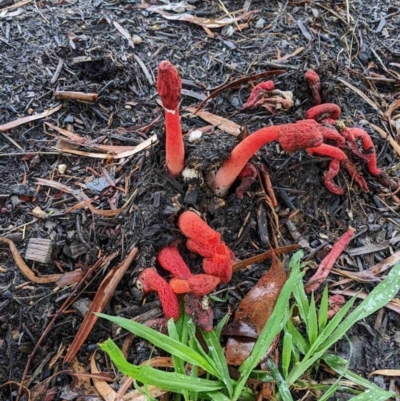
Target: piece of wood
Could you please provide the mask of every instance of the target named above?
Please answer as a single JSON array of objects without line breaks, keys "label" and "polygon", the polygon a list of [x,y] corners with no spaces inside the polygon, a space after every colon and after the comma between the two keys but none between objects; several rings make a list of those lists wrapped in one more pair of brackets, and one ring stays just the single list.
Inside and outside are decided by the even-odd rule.
[{"label": "piece of wood", "polygon": [[53,245],[52,241],[50,239],[36,238],[31,238],[29,241],[26,252],[25,259],[29,260],[36,261],[43,264],[48,264],[50,261]]}]

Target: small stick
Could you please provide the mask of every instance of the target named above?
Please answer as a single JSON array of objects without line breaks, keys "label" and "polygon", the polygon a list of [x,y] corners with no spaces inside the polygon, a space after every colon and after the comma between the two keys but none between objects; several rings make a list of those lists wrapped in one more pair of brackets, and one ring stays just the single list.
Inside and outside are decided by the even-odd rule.
[{"label": "small stick", "polygon": [[98,94],[94,93],[75,92],[73,91],[57,91],[54,93],[54,97],[59,100],[73,100],[90,103],[96,102],[98,98]]}]

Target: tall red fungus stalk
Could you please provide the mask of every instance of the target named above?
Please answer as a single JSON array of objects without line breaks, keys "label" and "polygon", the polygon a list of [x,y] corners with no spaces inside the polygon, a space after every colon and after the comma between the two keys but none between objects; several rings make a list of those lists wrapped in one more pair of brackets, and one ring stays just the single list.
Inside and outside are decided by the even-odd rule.
[{"label": "tall red fungus stalk", "polygon": [[162,102],[164,108],[166,137],[166,165],[168,173],[173,177],[177,177],[181,173],[184,168],[184,162],[185,154],[178,106],[181,93],[182,82],[177,70],[169,61],[165,60],[159,63],[157,78],[157,90]]}]

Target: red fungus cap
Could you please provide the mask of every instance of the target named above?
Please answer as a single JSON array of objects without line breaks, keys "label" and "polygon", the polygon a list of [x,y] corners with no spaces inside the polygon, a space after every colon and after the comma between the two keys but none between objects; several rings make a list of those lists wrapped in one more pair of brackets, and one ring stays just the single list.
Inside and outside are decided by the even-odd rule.
[{"label": "red fungus cap", "polygon": [[185,151],[178,107],[181,90],[181,79],[175,67],[169,61],[165,60],[160,62],[158,70],[157,81],[157,89],[162,101],[165,110],[166,148],[166,165],[168,173],[173,177],[177,177],[181,173],[184,168]]},{"label": "red fungus cap", "polygon": [[210,227],[203,219],[194,212],[190,211],[184,211],[180,216],[178,220],[178,226],[181,232],[187,237],[191,239],[196,242],[199,248],[203,248],[205,252],[212,251],[217,244],[221,242],[221,235]]},{"label": "red fungus cap", "polygon": [[142,289],[145,294],[152,290],[157,292],[162,306],[163,311],[165,315],[168,319],[172,317],[172,318],[177,319],[179,318],[179,306],[177,298],[175,294],[171,288],[165,280],[152,268],[145,268],[140,274],[137,281],[140,285]]},{"label": "red fungus cap", "polygon": [[168,271],[174,276],[180,279],[189,279],[192,275],[190,270],[181,256],[177,247],[170,246],[162,249],[157,256],[157,260],[164,269]]},{"label": "red fungus cap", "polygon": [[209,275],[215,276],[219,278],[222,283],[227,283],[231,280],[232,276],[233,259],[231,250],[222,242],[215,247],[213,254],[211,258],[205,258],[203,261],[203,270]]},{"label": "red fungus cap", "polygon": [[305,78],[311,95],[311,99],[314,105],[318,105],[321,104],[321,95],[320,93],[321,89],[320,78],[318,74],[314,71],[312,70],[308,70],[305,74]]},{"label": "red fungus cap", "polygon": [[177,70],[168,59],[160,62],[158,67],[157,82],[157,91],[162,101],[164,107],[170,110],[175,110],[178,106],[181,93],[182,83],[181,79]]},{"label": "red fungus cap", "polygon": [[309,119],[313,119],[317,121],[321,121],[327,119],[331,119],[336,120],[340,117],[341,111],[340,107],[338,105],[331,103],[325,103],[313,107],[309,109],[306,113],[306,118]]}]

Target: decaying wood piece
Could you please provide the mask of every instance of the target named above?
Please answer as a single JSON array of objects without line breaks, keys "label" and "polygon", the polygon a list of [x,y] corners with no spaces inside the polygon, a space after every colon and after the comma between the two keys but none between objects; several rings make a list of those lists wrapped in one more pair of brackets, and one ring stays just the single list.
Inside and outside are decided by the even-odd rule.
[{"label": "decaying wood piece", "polygon": [[53,242],[49,239],[39,238],[30,238],[25,255],[25,259],[29,260],[36,261],[43,264],[49,264],[53,246]]},{"label": "decaying wood piece", "polygon": [[19,253],[13,241],[9,239],[4,237],[0,237],[0,242],[8,244],[15,262],[25,277],[29,280],[35,283],[40,284],[46,284],[55,282],[61,278],[62,274],[43,275],[39,277],[35,275],[35,274],[27,265],[24,260]]},{"label": "decaying wood piece", "polygon": [[57,91],[54,93],[54,97],[59,100],[74,100],[88,103],[92,103],[98,100],[98,94],[94,93],[89,93],[70,91]]}]

